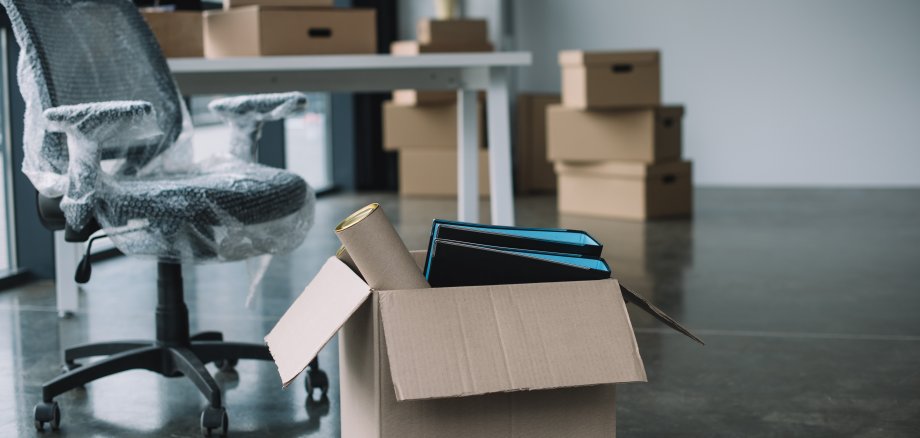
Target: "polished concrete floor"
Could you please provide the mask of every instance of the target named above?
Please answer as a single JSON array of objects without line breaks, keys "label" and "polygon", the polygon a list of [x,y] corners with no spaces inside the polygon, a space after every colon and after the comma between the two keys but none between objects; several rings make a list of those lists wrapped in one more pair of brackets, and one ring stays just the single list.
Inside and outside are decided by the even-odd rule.
[{"label": "polished concrete floor", "polygon": [[[525,226],[560,226],[588,230],[606,244],[605,255],[622,282],[640,290],[707,340],[705,348],[673,333],[646,316],[634,313],[637,337],[650,382],[622,385],[618,395],[618,431],[621,437],[920,437],[920,190],[795,190],[701,189],[696,192],[696,217],[691,221],[662,221],[648,224],[559,216],[550,197],[520,198],[517,204],[518,223]],[[0,293],[0,436],[34,436],[31,408],[40,397],[40,383],[60,373],[59,349],[79,342],[153,337],[154,263],[121,257],[95,265],[93,279],[82,292],[80,311],[68,320],[57,318],[51,282],[42,282]],[[411,248],[424,246],[432,217],[455,217],[454,202],[439,200],[400,200],[392,195],[335,195],[319,201],[316,224],[306,243],[292,255],[275,259],[253,307],[244,307],[248,278],[246,263],[190,267],[184,271],[193,329],[216,329],[235,340],[260,341],[324,261],[339,246],[331,229],[343,216],[373,200],[381,202]],[[63,410],[63,429],[43,436],[146,436],[199,437],[198,418],[205,401],[188,381],[135,370],[96,382],[58,398]],[[329,404],[306,403],[302,383],[283,390],[272,363],[240,363],[237,375],[218,375],[226,392],[232,436],[290,436],[337,437],[339,433],[335,341],[321,353],[322,365],[333,377]]]}]

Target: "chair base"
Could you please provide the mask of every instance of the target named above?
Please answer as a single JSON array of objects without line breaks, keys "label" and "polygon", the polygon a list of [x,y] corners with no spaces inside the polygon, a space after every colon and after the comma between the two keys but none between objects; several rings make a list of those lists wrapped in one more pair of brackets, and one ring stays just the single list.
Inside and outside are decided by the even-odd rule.
[{"label": "chair base", "polygon": [[[214,363],[221,372],[232,372],[239,359],[273,360],[266,345],[260,344],[224,341],[220,332],[205,332],[190,336],[188,332],[188,318],[183,296],[180,265],[159,263],[159,303],[157,309],[157,339],[153,341],[125,341],[85,344],[69,348],[64,351],[64,373],[42,385],[42,402],[36,405],[34,412],[35,427],[41,431],[47,423],[53,430],[60,426],[60,408],[53,398],[70,390],[82,387],[87,383],[124,371],[142,369],[158,373],[166,377],[186,377],[191,380],[208,401],[208,407],[201,413],[201,427],[204,435],[209,436],[215,431],[222,436],[227,432],[228,420],[220,388],[204,365]],[[312,401],[315,388],[320,390],[319,401],[327,401],[328,377],[319,367],[318,359],[314,359],[309,365],[305,383],[308,396]],[[83,365],[76,360],[104,355],[105,358]]]}]

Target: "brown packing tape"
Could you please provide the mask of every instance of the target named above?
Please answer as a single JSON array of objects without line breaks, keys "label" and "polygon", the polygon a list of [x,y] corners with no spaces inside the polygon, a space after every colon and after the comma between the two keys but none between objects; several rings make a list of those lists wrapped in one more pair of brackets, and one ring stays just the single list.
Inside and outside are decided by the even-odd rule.
[{"label": "brown packing tape", "polygon": [[421,289],[430,287],[416,264],[414,259],[379,205],[375,203],[358,210],[340,223],[336,228],[336,234],[365,280],[372,289],[381,290]]}]

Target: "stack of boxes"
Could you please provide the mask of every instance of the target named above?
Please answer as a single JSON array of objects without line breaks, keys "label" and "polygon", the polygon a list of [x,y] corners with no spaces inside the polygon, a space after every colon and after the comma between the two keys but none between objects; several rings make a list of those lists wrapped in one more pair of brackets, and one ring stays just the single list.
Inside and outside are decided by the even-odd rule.
[{"label": "stack of boxes", "polygon": [[[393,94],[392,100],[385,103],[383,109],[383,149],[398,152],[399,180],[399,192],[401,196],[457,196],[457,92],[451,91],[396,90]],[[487,22],[483,20],[467,19],[435,20],[422,18],[417,24],[417,41],[397,41],[391,44],[391,53],[395,56],[413,56],[429,53],[462,52],[488,52],[494,49],[488,38]],[[480,195],[488,196],[488,157],[486,151],[484,105],[479,104],[479,183]]]},{"label": "stack of boxes", "polygon": [[681,127],[684,107],[661,105],[660,56],[657,51],[627,52],[599,52],[565,51],[558,56],[562,71],[562,104],[549,106],[547,110],[547,157],[554,163],[558,181],[558,206],[560,213],[641,220],[657,218],[690,216],[692,209],[691,162],[682,160]]}]

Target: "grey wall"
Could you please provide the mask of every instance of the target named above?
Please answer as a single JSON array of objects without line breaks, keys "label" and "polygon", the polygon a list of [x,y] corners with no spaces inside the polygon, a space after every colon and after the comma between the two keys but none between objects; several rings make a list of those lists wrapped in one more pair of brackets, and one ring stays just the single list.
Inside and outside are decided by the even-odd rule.
[{"label": "grey wall", "polygon": [[[696,0],[513,0],[511,11],[515,46],[534,53],[534,65],[517,73],[519,90],[557,91],[560,77],[555,53],[563,49],[612,49],[659,48],[663,57],[663,99],[667,102],[687,105],[685,124],[685,155],[695,161],[695,182],[707,185],[810,186],[920,186],[920,0]],[[430,14],[429,1],[402,0],[402,37],[412,37],[414,16]]]}]

